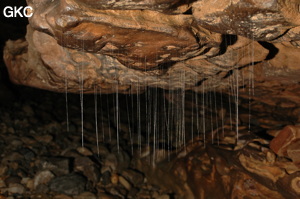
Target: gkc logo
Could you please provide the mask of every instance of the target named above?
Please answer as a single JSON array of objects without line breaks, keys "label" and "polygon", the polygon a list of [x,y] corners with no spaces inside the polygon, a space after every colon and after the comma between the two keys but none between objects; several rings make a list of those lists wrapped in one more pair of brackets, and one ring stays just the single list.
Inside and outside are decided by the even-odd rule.
[{"label": "gkc logo", "polygon": [[27,17],[27,18],[32,16],[33,14],[33,8],[30,6],[22,7],[24,6],[19,7],[13,6],[15,7],[10,6],[6,6],[3,11],[4,16],[8,18],[15,17]]}]

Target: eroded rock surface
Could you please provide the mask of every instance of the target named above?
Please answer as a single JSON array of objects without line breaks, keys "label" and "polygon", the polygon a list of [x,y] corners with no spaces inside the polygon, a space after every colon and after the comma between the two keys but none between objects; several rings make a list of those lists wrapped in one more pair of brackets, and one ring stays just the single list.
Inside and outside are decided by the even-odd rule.
[{"label": "eroded rock surface", "polygon": [[[298,160],[284,158],[280,157],[280,153],[277,152],[277,147],[283,147],[277,140],[282,140],[282,134],[287,131],[295,132],[299,132],[299,126],[286,126],[271,142],[271,146],[276,150],[272,151],[267,147],[270,143],[270,139],[263,139],[250,134],[245,130],[240,131],[241,134],[239,142],[233,139],[230,129],[225,130],[224,134],[219,137],[215,137],[213,143],[209,138],[206,142],[201,138],[197,138],[196,142],[190,143],[181,151],[177,151],[168,156],[157,158],[155,154],[151,153],[147,156],[137,161],[138,168],[146,173],[149,181],[155,184],[163,185],[167,189],[173,190],[177,193],[179,198],[187,199],[224,198],[299,198],[299,167],[294,165]],[[155,163],[155,167],[151,166],[153,160]],[[168,154],[162,152],[159,154]],[[275,153],[279,154],[277,157]]]},{"label": "eroded rock surface", "polygon": [[[108,2],[73,0],[37,1],[28,0],[28,4],[34,8],[34,16],[29,19],[30,23],[25,41],[9,41],[6,46],[4,56],[12,81],[16,83],[59,92],[75,92],[94,93],[96,86],[97,92],[106,93],[113,93],[117,91],[123,93],[141,93],[147,86],[168,89],[179,89],[194,90],[198,92],[215,89],[221,91],[228,89],[234,83],[240,87],[256,90],[256,97],[266,103],[277,103],[276,98],[283,99],[282,91],[276,92],[272,89],[289,89],[292,84],[295,88],[293,92],[298,93],[299,77],[298,57],[299,26],[298,5],[296,1],[245,1],[137,1],[133,2],[129,1],[112,1]],[[268,102],[260,97],[266,93],[277,96]],[[293,95],[287,102],[299,104],[297,95]],[[247,97],[247,92],[240,95]]]}]

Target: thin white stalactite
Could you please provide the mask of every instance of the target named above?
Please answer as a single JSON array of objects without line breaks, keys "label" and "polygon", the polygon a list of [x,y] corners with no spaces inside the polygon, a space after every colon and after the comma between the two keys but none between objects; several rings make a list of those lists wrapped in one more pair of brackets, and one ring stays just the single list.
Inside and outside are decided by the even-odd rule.
[{"label": "thin white stalactite", "polygon": [[204,149],[206,146],[206,127],[205,112],[205,95],[204,80],[202,83],[202,110],[203,114],[202,118],[203,128],[202,126],[203,130],[203,135],[204,145]]},{"label": "thin white stalactite", "polygon": [[[81,140],[82,144],[81,142],[82,147],[84,147],[84,106],[83,91],[84,87],[83,89],[83,62],[82,64],[81,62],[80,67],[78,71],[79,81],[80,87],[79,85],[80,95],[80,102],[81,118]],[[82,43],[84,46],[83,40]]]},{"label": "thin white stalactite", "polygon": [[98,157],[100,156],[99,145],[99,140],[98,125],[98,107],[97,96],[98,94],[97,89],[97,85],[94,85],[94,97],[95,113],[95,131],[96,137],[97,153]]},{"label": "thin white stalactite", "polygon": [[239,73],[238,73],[239,71],[237,67],[236,72],[236,99],[235,104],[236,108],[235,106],[236,110],[236,137],[238,143],[239,135]]},{"label": "thin white stalactite", "polygon": [[226,115],[224,115],[223,100],[223,93],[221,89],[221,93],[220,91],[221,95],[220,94],[221,99],[221,104],[220,102],[221,106],[221,112],[222,126],[222,137],[224,137],[224,116]]},{"label": "thin white stalactite", "polygon": [[131,123],[129,110],[128,103],[128,95],[126,95],[126,102],[127,118],[128,126],[129,136],[131,148],[131,153],[133,156],[133,140],[132,136]]},{"label": "thin white stalactite", "polygon": [[153,104],[154,102],[153,106],[154,110],[153,111],[153,118],[154,116],[153,121],[153,165],[155,165],[156,155],[157,143],[158,139],[157,130],[157,121],[158,123],[157,116],[157,88],[156,86],[153,98]]},{"label": "thin white stalactite", "polygon": [[69,113],[68,98],[68,81],[67,74],[67,70],[65,67],[65,98],[66,114],[66,123],[67,131],[68,133],[70,129],[69,128]]},{"label": "thin white stalactite", "polygon": [[[110,121],[110,113],[109,109],[110,110],[109,106],[110,108],[109,103],[109,95],[106,95],[107,99],[106,100],[106,104],[108,109],[107,108],[108,112],[107,110],[108,121]],[[108,122],[109,136],[109,141],[111,142],[112,141],[112,137],[111,126],[110,122]],[[104,133],[104,129],[103,131],[103,139],[105,135]]]},{"label": "thin white stalactite", "polygon": [[120,126],[119,121],[120,123],[119,118],[120,118],[119,113],[120,115],[119,110],[119,97],[118,88],[118,84],[116,87],[116,103],[115,101],[116,105],[116,126],[117,142],[117,149],[118,153],[120,152],[120,148],[119,135],[119,124]]},{"label": "thin white stalactite", "polygon": [[[142,147],[141,128],[141,111],[140,96],[139,92],[141,91],[138,91],[137,95],[136,93],[137,107],[137,111],[138,127],[138,139],[139,151],[141,155],[142,153],[142,149],[141,145]],[[138,89],[139,90],[140,90],[139,86]]]},{"label": "thin white stalactite", "polygon": [[[216,129],[219,129],[218,120],[218,116],[217,112],[218,114],[217,105],[217,98],[216,93],[216,89],[215,86],[213,90],[214,96],[214,105],[216,117]],[[217,143],[219,146],[219,131],[217,131]]]},{"label": "thin white stalactite", "polygon": [[196,125],[197,133],[197,137],[200,137],[200,134],[199,121],[200,123],[199,118],[199,105],[198,98],[198,94],[199,93],[195,92],[195,96],[196,110]]},{"label": "thin white stalactite", "polygon": [[[186,141],[185,136],[186,138],[185,125],[185,88],[182,89],[182,95],[181,93],[182,97],[181,101],[182,103],[182,107],[181,107],[182,109],[181,124],[182,137],[182,141],[185,152],[186,154]],[[185,78],[185,75],[184,76]]]}]

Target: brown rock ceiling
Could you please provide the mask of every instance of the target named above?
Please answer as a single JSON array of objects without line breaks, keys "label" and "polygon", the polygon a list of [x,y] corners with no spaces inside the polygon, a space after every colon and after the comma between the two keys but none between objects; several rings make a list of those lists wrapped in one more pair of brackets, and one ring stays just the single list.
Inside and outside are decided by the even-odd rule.
[{"label": "brown rock ceiling", "polygon": [[205,85],[205,89],[209,90],[214,86],[218,91],[228,88],[230,82],[236,78],[240,87],[251,89],[254,85],[257,93],[269,93],[278,97],[278,90],[293,89],[294,97],[282,97],[293,103],[299,104],[296,88],[299,84],[298,49],[299,30],[298,23],[298,5],[296,1],[257,1],[251,0],[229,1],[133,1],[110,1],[106,3],[102,1],[67,0],[55,1],[28,1],[28,4],[34,8],[34,15],[29,20],[28,32],[26,37],[26,41],[8,42],[6,47],[4,56],[13,82],[45,89],[61,92],[65,91],[65,81],[68,81],[68,92],[78,92],[82,82],[84,94],[94,92],[94,85],[97,85],[102,93],[112,93],[117,91],[123,93],[133,93],[142,91],[146,87],[157,87],[171,90],[180,88],[197,91],[202,90],[201,86]]}]

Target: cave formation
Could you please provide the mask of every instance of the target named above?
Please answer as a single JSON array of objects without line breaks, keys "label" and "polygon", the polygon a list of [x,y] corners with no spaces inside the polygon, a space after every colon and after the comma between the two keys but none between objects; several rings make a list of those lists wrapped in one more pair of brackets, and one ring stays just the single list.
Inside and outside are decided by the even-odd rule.
[{"label": "cave formation", "polygon": [[[299,12],[300,2],[295,0],[158,0],[115,1],[89,0],[27,0],[27,4],[33,8],[33,16],[29,18],[24,38],[8,40],[3,49],[3,56],[10,80],[13,84],[39,88],[29,92],[44,92],[37,89],[47,90],[74,98],[80,98],[81,108],[85,107],[83,103],[85,97],[87,101],[94,94],[100,101],[104,97],[110,105],[102,110],[105,114],[117,114],[115,118],[106,120],[113,125],[121,139],[138,140],[138,143],[129,142],[124,148],[137,147],[130,154],[135,169],[143,173],[148,183],[156,185],[172,193],[174,198],[184,199],[219,198],[300,198],[300,66],[300,16]],[[24,88],[10,85],[6,89],[12,87],[17,90]],[[137,137],[126,137],[126,132]]]}]

